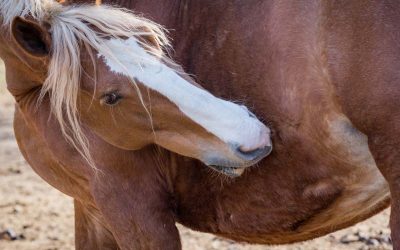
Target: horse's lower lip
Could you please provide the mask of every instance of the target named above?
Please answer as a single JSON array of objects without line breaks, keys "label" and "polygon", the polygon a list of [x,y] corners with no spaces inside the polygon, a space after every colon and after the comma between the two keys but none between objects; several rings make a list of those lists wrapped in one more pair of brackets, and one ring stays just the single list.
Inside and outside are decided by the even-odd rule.
[{"label": "horse's lower lip", "polygon": [[245,168],[241,168],[227,167],[211,165],[208,167],[210,167],[216,171],[220,172],[221,173],[230,177],[238,177],[243,173]]},{"label": "horse's lower lip", "polygon": [[256,164],[265,157],[271,153],[272,147],[273,146],[269,146],[259,150],[256,155],[256,157],[252,157],[253,159],[251,160],[233,163],[233,162],[224,161],[212,159],[213,160],[208,161],[209,163],[205,165],[207,165],[214,170],[230,177],[237,177],[242,175],[245,169],[252,166]]}]

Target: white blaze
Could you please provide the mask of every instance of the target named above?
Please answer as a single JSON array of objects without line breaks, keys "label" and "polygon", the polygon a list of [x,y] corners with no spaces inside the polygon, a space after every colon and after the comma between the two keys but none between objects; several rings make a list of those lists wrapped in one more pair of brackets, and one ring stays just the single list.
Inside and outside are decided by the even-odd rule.
[{"label": "white blaze", "polygon": [[218,98],[206,91],[191,84],[180,76],[177,72],[166,65],[158,58],[150,54],[139,44],[135,38],[130,38],[126,40],[120,39],[113,39],[105,41],[106,46],[110,49],[111,55],[106,55],[99,53],[99,57],[102,57],[111,71],[136,79],[149,88],[158,92],[177,105],[183,113],[208,131],[227,143],[232,143],[243,148],[255,148],[269,145],[269,130],[260,121],[253,117],[250,117],[248,112],[245,108],[235,104]]}]

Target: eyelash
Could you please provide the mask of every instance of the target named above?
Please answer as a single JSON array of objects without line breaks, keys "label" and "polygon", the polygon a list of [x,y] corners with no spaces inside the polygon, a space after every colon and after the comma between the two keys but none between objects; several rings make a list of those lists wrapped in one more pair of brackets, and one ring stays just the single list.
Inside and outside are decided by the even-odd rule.
[{"label": "eyelash", "polygon": [[119,93],[115,92],[111,92],[113,93],[108,93],[106,94],[102,97],[103,103],[109,106],[112,106],[117,104],[122,98],[122,97]]}]

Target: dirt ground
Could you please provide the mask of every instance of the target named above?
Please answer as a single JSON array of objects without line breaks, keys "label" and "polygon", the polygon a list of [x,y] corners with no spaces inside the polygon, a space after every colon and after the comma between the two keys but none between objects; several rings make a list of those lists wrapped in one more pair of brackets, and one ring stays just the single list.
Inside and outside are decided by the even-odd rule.
[{"label": "dirt ground", "polygon": [[[61,250],[73,249],[74,237],[73,228],[74,228],[72,199],[55,190],[37,176],[26,163],[20,154],[15,141],[12,129],[13,105],[13,99],[6,93],[3,75],[4,70],[0,61],[0,250]],[[312,241],[286,246],[264,246],[239,244],[210,235],[191,231],[179,225],[183,243],[183,249],[188,250],[300,250],[313,250],[382,249],[392,249],[390,242],[388,225],[389,211],[386,210],[380,214],[364,222],[352,227]]]}]

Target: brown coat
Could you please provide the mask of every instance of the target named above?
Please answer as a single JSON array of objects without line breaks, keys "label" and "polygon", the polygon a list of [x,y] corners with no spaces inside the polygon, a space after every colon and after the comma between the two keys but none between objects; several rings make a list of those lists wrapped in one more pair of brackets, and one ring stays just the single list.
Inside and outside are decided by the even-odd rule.
[{"label": "brown coat", "polygon": [[[118,1],[111,1],[145,14],[170,29],[175,51],[173,57],[209,91],[224,98],[243,101],[274,129],[274,153],[236,179],[230,179],[212,172],[199,162],[154,146],[135,151],[125,151],[108,143],[89,131],[85,130],[93,147],[94,156],[103,174],[93,175],[77,153],[61,138],[56,122],[48,123],[48,103],[42,103],[38,114],[33,111],[36,95],[34,91],[20,97],[16,114],[15,130],[20,147],[31,166],[48,182],[65,193],[75,198],[77,249],[96,249],[104,247],[127,249],[180,249],[180,243],[175,221],[193,229],[216,234],[240,241],[268,244],[282,244],[314,238],[353,224],[367,218],[388,206],[389,196],[388,186],[378,170],[382,172],[389,185],[393,199],[391,225],[395,250],[400,248],[400,170],[396,166],[400,160],[397,148],[400,136],[400,90],[398,83],[400,27],[400,7],[397,1],[339,1],[331,2],[309,1],[224,1],[156,0]],[[13,82],[14,74],[8,74],[8,82]],[[17,62],[5,60],[7,67]],[[2,57],[10,52],[2,51]]]}]

